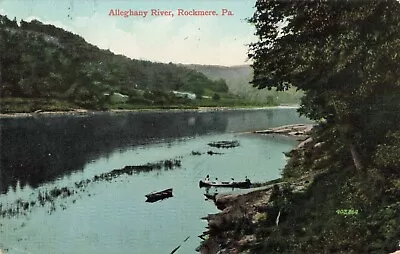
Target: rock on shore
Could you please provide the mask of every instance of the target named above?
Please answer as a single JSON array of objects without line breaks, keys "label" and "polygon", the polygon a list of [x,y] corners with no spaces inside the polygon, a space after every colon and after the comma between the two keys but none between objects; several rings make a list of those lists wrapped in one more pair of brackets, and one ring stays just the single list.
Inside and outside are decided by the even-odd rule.
[{"label": "rock on shore", "polygon": [[[304,192],[314,180],[316,175],[308,175],[294,183],[283,182],[272,184],[256,190],[250,191],[244,194],[217,194],[214,198],[214,203],[221,212],[216,214],[210,214],[203,219],[208,220],[208,230],[203,233],[200,237],[204,240],[198,250],[202,254],[227,254],[250,253],[248,247],[253,246],[263,239],[257,239],[254,229],[246,231],[246,227],[247,229],[260,227],[259,223],[267,219],[271,210],[274,202],[271,198],[274,192],[278,192],[282,193],[283,189],[289,188],[296,192]],[[276,218],[277,224],[279,223],[279,214]]]},{"label": "rock on shore", "polygon": [[221,253],[237,253],[241,246],[246,245],[257,240],[253,234],[243,236],[239,239],[237,239],[235,230],[237,223],[249,223],[250,226],[262,219],[269,204],[270,199],[274,186],[279,186],[285,183],[279,183],[277,184],[269,185],[259,189],[243,194],[219,194],[214,197],[214,202],[218,209],[222,210],[222,212],[215,214],[210,214],[205,218],[208,222],[208,231],[204,232],[203,238],[205,239],[205,240],[200,247],[199,252],[202,254]]},{"label": "rock on shore", "polygon": [[256,131],[253,133],[260,134],[277,134],[291,136],[301,138],[306,138],[310,132],[314,125],[312,124],[295,124],[291,125],[287,125],[268,129],[264,130]]}]

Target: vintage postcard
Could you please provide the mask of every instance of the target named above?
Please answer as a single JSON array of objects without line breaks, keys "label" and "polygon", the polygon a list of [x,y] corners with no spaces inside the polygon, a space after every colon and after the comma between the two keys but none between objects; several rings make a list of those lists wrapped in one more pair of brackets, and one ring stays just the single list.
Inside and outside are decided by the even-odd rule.
[{"label": "vintage postcard", "polygon": [[398,129],[400,106],[400,2],[396,0],[378,1],[210,0],[0,0],[0,254],[60,254],[80,253],[84,254],[237,253],[393,253],[400,248],[399,166],[400,136]]}]

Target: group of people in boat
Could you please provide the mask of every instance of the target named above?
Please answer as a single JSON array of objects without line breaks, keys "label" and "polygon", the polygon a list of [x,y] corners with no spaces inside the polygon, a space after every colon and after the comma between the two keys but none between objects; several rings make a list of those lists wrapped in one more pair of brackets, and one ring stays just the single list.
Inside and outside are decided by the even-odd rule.
[{"label": "group of people in boat", "polygon": [[[219,180],[217,179],[219,178],[215,178],[215,179],[216,180],[211,182],[210,177],[208,174],[205,178],[205,183],[218,184],[220,184]],[[232,179],[231,177],[231,181],[228,183],[233,184],[235,182],[233,177]],[[245,180],[247,182],[251,181],[247,178],[247,177],[246,175]]]},{"label": "group of people in boat", "polygon": [[217,179],[219,178],[215,178],[215,180],[213,181],[210,180],[210,176],[208,174],[205,179],[205,183],[212,184],[220,184],[219,180]]}]

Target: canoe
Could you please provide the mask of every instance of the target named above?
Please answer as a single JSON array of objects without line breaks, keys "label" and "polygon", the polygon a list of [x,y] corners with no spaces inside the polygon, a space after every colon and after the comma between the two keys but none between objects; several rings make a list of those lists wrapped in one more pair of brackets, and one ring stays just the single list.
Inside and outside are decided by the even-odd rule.
[{"label": "canoe", "polygon": [[173,189],[172,188],[166,189],[165,190],[151,193],[150,193],[144,196],[147,198],[146,202],[154,202],[163,199],[168,198],[173,196],[172,193]]},{"label": "canoe", "polygon": [[223,182],[219,184],[207,183],[201,180],[200,179],[199,186],[200,188],[205,187],[221,187],[238,188],[250,188],[251,184],[251,182],[250,181],[238,182],[232,182],[234,183],[227,182]]}]

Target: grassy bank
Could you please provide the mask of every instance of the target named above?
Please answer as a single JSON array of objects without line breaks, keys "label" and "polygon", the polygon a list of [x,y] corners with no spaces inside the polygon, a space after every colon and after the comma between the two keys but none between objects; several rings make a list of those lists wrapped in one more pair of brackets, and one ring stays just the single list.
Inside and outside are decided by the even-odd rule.
[{"label": "grassy bank", "polygon": [[210,108],[228,107],[231,108],[248,108],[255,107],[276,106],[248,101],[242,101],[235,98],[221,98],[221,100],[203,99],[199,100],[187,101],[177,104],[165,104],[161,103],[147,104],[139,103],[135,104],[131,103],[106,104],[101,107],[89,108],[82,105],[75,104],[66,100],[51,99],[43,98],[19,98],[9,97],[0,99],[0,113],[4,114],[21,113],[31,113],[39,111],[46,112],[58,112],[78,110],[93,110],[100,111],[123,110],[159,109],[195,109],[203,107]]}]

